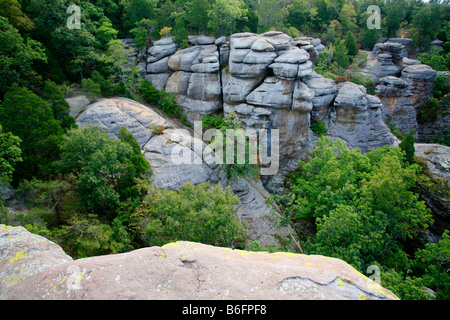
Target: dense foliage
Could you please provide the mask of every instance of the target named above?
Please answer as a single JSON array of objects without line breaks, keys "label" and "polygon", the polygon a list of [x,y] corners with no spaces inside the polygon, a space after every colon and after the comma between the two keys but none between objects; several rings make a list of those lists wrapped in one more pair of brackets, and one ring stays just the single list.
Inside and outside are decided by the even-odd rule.
[{"label": "dense foliage", "polygon": [[287,220],[294,224],[309,221],[315,224],[316,232],[303,240],[302,249],[309,254],[318,254],[340,258],[354,266],[364,273],[369,266],[376,265],[381,267],[385,286],[392,289],[401,297],[407,299],[418,299],[429,298],[424,286],[431,288],[439,295],[449,297],[449,279],[446,273],[441,277],[438,270],[442,271],[448,263],[448,234],[437,244],[430,244],[414,252],[409,243],[419,235],[427,232],[427,228],[433,221],[429,209],[413,190],[420,171],[418,164],[408,162],[406,155],[401,148],[390,148],[386,147],[363,154],[357,149],[350,152],[342,141],[334,142],[327,138],[321,137],[307,164],[299,160],[298,170],[290,179],[290,194],[283,196],[273,196],[282,207]]}]

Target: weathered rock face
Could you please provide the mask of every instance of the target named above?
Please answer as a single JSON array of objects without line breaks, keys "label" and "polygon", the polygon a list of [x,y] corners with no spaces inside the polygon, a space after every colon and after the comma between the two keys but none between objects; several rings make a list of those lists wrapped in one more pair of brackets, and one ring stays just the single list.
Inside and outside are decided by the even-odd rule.
[{"label": "weathered rock face", "polygon": [[[117,138],[120,127],[126,127],[140,145],[146,158],[152,166],[153,172],[152,180],[156,186],[174,190],[181,188],[186,182],[191,181],[195,184],[209,181],[213,184],[219,183],[223,186],[227,185],[225,172],[215,162],[214,157],[209,158],[203,157],[203,150],[207,146],[200,140],[196,139],[187,131],[175,130],[179,128],[168,119],[164,118],[151,109],[131,100],[122,98],[102,99],[95,103],[87,106],[85,111],[80,114],[77,119],[78,125],[83,126],[90,124],[97,125],[109,132],[111,138]],[[164,127],[163,133],[159,136],[153,133],[152,127]]]},{"label": "weathered rock face", "polygon": [[412,41],[410,39],[396,38],[391,38],[387,42],[376,44],[371,55],[377,58],[369,61],[365,69],[362,70],[362,74],[370,76],[377,85],[376,94],[381,100],[384,106],[382,111],[383,119],[387,122],[397,127],[404,135],[414,128],[416,138],[418,138],[417,129],[417,110],[431,97],[433,81],[438,74],[430,67],[421,63],[420,61],[408,58],[408,47]]},{"label": "weathered rock face", "polygon": [[[214,153],[203,141],[192,132],[178,126],[170,120],[161,116],[151,109],[134,101],[123,98],[115,99],[102,99],[97,102],[87,106],[77,119],[78,125],[83,126],[90,124],[99,126],[109,133],[112,139],[117,138],[120,127],[126,127],[133,135],[141,147],[144,156],[151,165],[153,172],[152,181],[155,186],[178,191],[186,182],[219,184],[224,188],[228,185],[228,181],[225,170],[217,164]],[[240,204],[236,207],[238,218],[248,223],[248,240],[258,240],[264,246],[277,243],[277,235],[283,238],[289,235],[289,230],[285,228],[276,228],[267,220],[273,216],[263,197],[258,190],[247,182],[231,182],[232,190],[240,198]],[[159,135],[155,135],[151,127],[161,127],[165,130]],[[263,112],[255,109],[254,113]]]},{"label": "weathered rock face", "polygon": [[[281,32],[272,31],[261,34],[247,33],[239,33],[217,39],[201,36],[190,37],[188,42],[193,46],[173,52],[174,42],[169,38],[158,41],[150,48],[147,66],[147,78],[161,84],[157,86],[175,95],[190,123],[201,119],[204,115],[222,112],[226,115],[234,112],[245,128],[251,128],[257,131],[279,129],[280,171],[293,170],[298,159],[305,158],[311,149],[310,126],[311,121],[322,121],[332,126],[331,133],[364,150],[377,146],[392,145],[393,139],[381,121],[379,103],[362,92],[361,99],[372,101],[365,111],[359,110],[358,119],[349,118],[344,128],[342,124],[344,108],[334,108],[334,102],[339,90],[333,81],[315,73],[313,63],[324,48],[319,39],[305,37],[294,39]],[[383,65],[396,67],[395,75],[400,76],[399,61],[404,54],[403,43],[397,43],[394,38],[392,43],[378,47]],[[264,183],[277,189],[273,181],[283,182],[281,178],[273,176],[273,180],[263,176]],[[355,133],[363,132],[362,139],[355,138]],[[338,125],[335,124],[336,109],[338,113]],[[363,130],[364,125],[370,126]]]},{"label": "weathered rock face", "polygon": [[224,43],[215,44],[215,39],[203,36],[190,37],[189,43],[195,46],[176,51],[178,47],[171,38],[165,38],[155,42],[148,50],[149,57],[147,59],[147,73],[146,78],[159,90],[164,89],[168,92],[175,94],[179,103],[187,117],[187,121],[193,122],[201,119],[203,115],[215,113],[221,110],[222,106],[221,101],[221,76],[220,69],[221,61],[228,61],[228,46]]},{"label": "weathered rock face", "polygon": [[[197,243],[185,242],[172,243],[161,247],[152,247],[121,254],[87,258],[74,261],[60,259],[56,264],[48,247],[56,246],[44,239],[38,243],[29,243],[24,249],[28,252],[41,252],[46,255],[23,261],[20,267],[25,270],[32,269],[37,264],[53,265],[12,285],[7,290],[0,286],[0,298],[7,300],[128,300],[169,299],[174,300],[219,299],[234,300],[249,299],[315,299],[326,300],[355,299],[398,299],[394,294],[369,279],[341,260],[319,256],[310,256],[285,253],[257,253],[210,246]],[[12,245],[9,237],[31,238],[36,237],[22,228],[15,230],[0,224],[0,239],[6,239],[0,246],[0,250]],[[0,261],[8,261],[16,259],[14,255],[3,250]],[[9,276],[11,271],[7,271],[5,275]]]},{"label": "weathered rock face", "polygon": [[330,113],[328,124],[328,135],[339,138],[347,143],[352,148],[360,148],[362,152],[366,152],[370,149],[376,149],[388,145],[392,146],[396,144],[396,139],[391,133],[388,127],[384,124],[381,114],[382,104],[379,98],[375,96],[367,95],[365,87],[349,82],[339,85],[339,91],[334,102],[334,107]]},{"label": "weathered rock face", "polygon": [[419,184],[421,197],[427,204],[431,208],[435,222],[431,228],[435,232],[438,234],[442,234],[445,230],[450,228],[450,147],[448,147],[436,144],[415,144],[415,156],[425,160],[427,168],[424,172],[431,180],[423,185]]},{"label": "weathered rock face", "polygon": [[56,244],[40,236],[32,234],[27,231],[22,227],[11,227],[0,224],[0,299],[12,289],[16,285],[30,277],[52,267],[73,260],[70,256],[66,255],[62,249]]}]

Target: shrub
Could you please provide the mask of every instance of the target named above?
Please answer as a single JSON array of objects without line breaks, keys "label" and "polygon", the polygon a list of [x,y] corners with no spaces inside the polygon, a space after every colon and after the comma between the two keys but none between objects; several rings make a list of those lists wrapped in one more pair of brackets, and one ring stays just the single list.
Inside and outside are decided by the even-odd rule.
[{"label": "shrub", "polygon": [[179,118],[181,114],[180,106],[178,105],[176,101],[176,97],[172,94],[171,93],[167,93],[163,88],[159,93],[160,97],[158,103],[158,107],[164,111],[167,115],[171,117],[175,117]]},{"label": "shrub", "polygon": [[82,90],[83,94],[85,94],[88,99],[92,101],[100,97],[101,95],[101,89],[100,84],[99,84],[95,82],[91,79],[83,79],[82,82]]},{"label": "shrub", "polygon": [[439,102],[437,98],[431,97],[419,110],[418,118],[417,119],[420,124],[429,123],[435,122],[437,120],[439,108]]},{"label": "shrub", "polygon": [[316,121],[311,123],[311,130],[315,133],[320,136],[325,135],[326,135],[328,130],[327,129],[324,122],[322,121]]},{"label": "shrub", "polygon": [[244,248],[245,243],[246,228],[238,221],[234,208],[239,202],[237,197],[228,189],[224,190],[218,185],[213,187],[208,183],[202,183],[196,186],[192,182],[188,182],[178,191],[159,189],[150,190],[148,196],[135,214],[132,221],[137,227],[141,240],[145,246],[161,245],[181,240],[190,241],[219,246]]},{"label": "shrub", "polygon": [[140,86],[140,92],[143,98],[148,102],[156,105],[158,102],[160,98],[160,94],[158,90],[154,87],[150,81],[147,80],[143,80]]}]

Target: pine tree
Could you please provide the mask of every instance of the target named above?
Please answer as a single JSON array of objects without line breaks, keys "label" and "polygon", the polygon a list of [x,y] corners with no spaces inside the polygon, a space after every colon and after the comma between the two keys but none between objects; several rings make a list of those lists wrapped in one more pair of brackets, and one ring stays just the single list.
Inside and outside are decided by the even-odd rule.
[{"label": "pine tree", "polygon": [[160,94],[158,90],[154,87],[150,81],[146,80],[144,80],[141,84],[140,91],[142,95],[143,98],[150,103],[154,104],[156,105],[160,99]]},{"label": "pine tree", "polygon": [[338,65],[339,67],[344,69],[348,69],[349,65],[349,59],[347,55],[347,50],[344,44],[343,43],[339,43],[337,46],[334,56],[334,60]]},{"label": "pine tree", "polygon": [[409,164],[413,164],[414,163],[415,149],[414,145],[415,141],[414,135],[414,131],[412,128],[400,144],[399,147],[404,151],[405,155],[405,159]]},{"label": "pine tree", "polygon": [[352,32],[350,31],[348,31],[345,42],[345,45],[348,51],[348,55],[352,56],[353,58],[357,53],[358,51],[356,41]]}]

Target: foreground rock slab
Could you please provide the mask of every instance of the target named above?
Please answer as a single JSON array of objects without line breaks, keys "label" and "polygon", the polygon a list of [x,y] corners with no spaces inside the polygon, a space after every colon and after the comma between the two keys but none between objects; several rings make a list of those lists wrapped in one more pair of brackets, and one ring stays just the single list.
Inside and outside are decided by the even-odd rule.
[{"label": "foreground rock slab", "polygon": [[[6,293],[0,292],[0,298],[7,300],[12,299],[34,299],[89,300],[108,299],[113,300],[136,299],[303,299],[398,299],[395,295],[369,279],[341,260],[319,256],[311,256],[286,253],[272,253],[252,252],[222,248],[191,242],[178,242],[159,247],[154,247],[137,250],[128,253],[88,258],[57,264],[25,279],[12,286]],[[0,226],[0,238],[7,238],[13,228]],[[40,250],[42,243],[30,244],[29,251]],[[23,236],[33,236],[22,228],[21,232]],[[1,255],[1,262],[10,257]],[[34,262],[29,260],[23,269]],[[49,258],[36,258],[42,262]],[[6,245],[3,241],[2,248]]]}]

